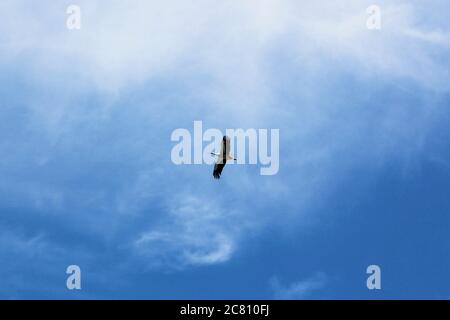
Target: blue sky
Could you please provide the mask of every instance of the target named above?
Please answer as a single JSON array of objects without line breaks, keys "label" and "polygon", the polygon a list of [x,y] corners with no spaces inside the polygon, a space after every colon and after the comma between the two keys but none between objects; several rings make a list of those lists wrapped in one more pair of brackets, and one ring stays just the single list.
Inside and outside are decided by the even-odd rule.
[{"label": "blue sky", "polygon": [[[447,1],[378,1],[382,14],[382,30],[373,31],[366,29],[366,8],[374,2],[349,0],[331,4],[327,1],[229,1],[212,6],[208,0],[192,3],[173,0],[162,3],[147,1],[72,1],[82,8],[82,30],[66,29],[66,2],[18,0],[0,3],[0,155],[0,298],[78,298],[321,299],[346,299],[403,298],[448,299],[450,295],[450,142],[449,5]],[[192,129],[195,120],[202,120],[205,128],[280,128],[280,172],[273,176],[260,176],[258,166],[228,166],[221,180],[214,182],[210,165],[174,166],[170,160],[172,131],[178,128]],[[74,263],[82,269],[82,291],[67,291],[65,269]],[[373,263],[382,269],[382,291],[369,291],[366,286],[366,268]]]}]

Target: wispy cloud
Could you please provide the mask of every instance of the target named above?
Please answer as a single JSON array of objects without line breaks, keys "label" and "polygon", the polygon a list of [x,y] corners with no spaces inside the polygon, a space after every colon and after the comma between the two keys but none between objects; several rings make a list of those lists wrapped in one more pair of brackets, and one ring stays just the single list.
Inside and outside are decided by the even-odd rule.
[{"label": "wispy cloud", "polygon": [[135,242],[135,246],[139,252],[150,258],[149,265],[159,265],[163,259],[163,263],[172,267],[183,267],[189,265],[205,265],[223,262],[229,260],[234,250],[235,242],[240,230],[239,226],[231,224],[233,212],[229,212],[227,217],[221,207],[203,198],[187,195],[189,196],[175,197],[167,215],[162,223],[154,225],[150,230],[142,234]]},{"label": "wispy cloud", "polygon": [[276,277],[272,279],[270,284],[273,291],[275,299],[288,300],[298,300],[305,299],[309,297],[313,294],[323,289],[327,284],[328,280],[327,276],[323,273],[318,273],[313,276],[290,284],[285,286],[281,284],[278,278]]},{"label": "wispy cloud", "polygon": [[[270,89],[270,79],[264,67],[271,51],[280,46],[296,54],[302,65],[311,65],[324,54],[340,57],[367,69],[375,68],[384,73],[412,77],[426,85],[432,79],[434,84],[447,78],[440,70],[440,63],[431,60],[434,49],[417,45],[416,40],[425,40],[444,46],[448,43],[448,35],[431,21],[429,29],[424,29],[418,22],[419,15],[414,3],[388,2],[382,4],[383,29],[377,33],[368,31],[365,23],[367,16],[365,9],[369,3],[353,0],[337,3],[327,1],[305,2],[287,0],[277,1],[270,0],[241,2],[233,1],[210,6],[207,1],[198,1],[193,4],[174,0],[161,4],[156,2],[140,1],[125,4],[119,1],[111,1],[106,4],[93,1],[79,1],[83,14],[83,28],[77,33],[67,33],[64,22],[64,6],[41,5],[42,9],[31,13],[23,9],[26,1],[2,2],[2,10],[5,14],[1,36],[6,45],[2,55],[15,55],[18,50],[14,42],[20,41],[23,45],[19,46],[21,54],[30,55],[36,71],[40,72],[49,67],[50,55],[52,63],[59,67],[52,70],[59,74],[77,72],[100,87],[120,88],[128,83],[134,85],[157,76],[196,71],[210,75],[230,96],[230,101],[236,102],[233,98],[250,98],[239,92],[236,81],[252,92],[261,88]],[[433,73],[422,73],[426,67],[431,67]],[[46,15],[44,8],[53,8]],[[416,68],[410,68],[412,62]]]}]

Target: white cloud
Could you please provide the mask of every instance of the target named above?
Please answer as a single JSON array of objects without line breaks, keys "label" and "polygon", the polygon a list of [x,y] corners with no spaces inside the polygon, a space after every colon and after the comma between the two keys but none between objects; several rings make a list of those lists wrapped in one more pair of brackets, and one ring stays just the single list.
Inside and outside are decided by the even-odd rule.
[{"label": "white cloud", "polygon": [[271,287],[274,292],[275,299],[288,300],[299,300],[308,298],[312,294],[324,288],[328,281],[327,276],[323,273],[318,273],[313,276],[309,278],[283,286],[277,278],[273,278],[271,282]]},{"label": "white cloud", "polygon": [[[348,63],[371,70],[375,68],[387,74],[412,77],[424,83],[436,83],[448,78],[440,71],[439,64],[430,61],[432,52],[428,48],[415,45],[415,39],[427,39],[436,44],[448,44],[448,36],[435,27],[433,31],[422,30],[415,18],[420,15],[415,9],[415,5],[400,1],[382,3],[383,29],[377,33],[368,31],[365,22],[367,18],[365,2],[350,0],[342,2],[317,1],[313,2],[284,0],[246,1],[230,1],[217,3],[213,6],[203,0],[191,4],[184,1],[172,0],[162,3],[155,1],[134,1],[130,4],[119,1],[78,1],[83,13],[83,29],[78,32],[68,32],[65,27],[65,7],[45,4],[34,10],[23,10],[27,1],[18,1],[2,3],[1,11],[6,14],[2,21],[4,25],[0,34],[4,44],[3,56],[29,53],[36,69],[58,72],[81,73],[87,79],[96,83],[100,88],[117,89],[129,83],[134,84],[156,76],[197,72],[209,74],[229,96],[229,103],[251,98],[239,89],[244,86],[248,93],[261,93],[263,88],[269,89],[270,79],[266,73],[264,66],[273,49],[296,50],[299,62],[306,67],[325,54],[347,59]],[[432,67],[434,73],[423,74],[422,69]]]},{"label": "white cloud", "polygon": [[191,265],[209,265],[228,261],[233,253],[236,239],[241,231],[239,227],[231,223],[232,211],[226,216],[220,206],[214,204],[209,200],[188,195],[189,196],[175,197],[167,215],[162,223],[154,225],[151,230],[142,234],[135,242],[135,246],[138,251],[149,258],[149,264],[155,266],[162,264],[176,268],[180,268]]}]

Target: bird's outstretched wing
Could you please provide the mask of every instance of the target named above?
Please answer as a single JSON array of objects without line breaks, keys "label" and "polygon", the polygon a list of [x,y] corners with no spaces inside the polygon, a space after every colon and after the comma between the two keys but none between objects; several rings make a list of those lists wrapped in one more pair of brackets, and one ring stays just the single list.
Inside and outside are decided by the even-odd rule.
[{"label": "bird's outstretched wing", "polygon": [[217,161],[214,166],[213,175],[215,179],[220,179],[221,174],[225,165],[225,163],[221,163],[221,161]]}]

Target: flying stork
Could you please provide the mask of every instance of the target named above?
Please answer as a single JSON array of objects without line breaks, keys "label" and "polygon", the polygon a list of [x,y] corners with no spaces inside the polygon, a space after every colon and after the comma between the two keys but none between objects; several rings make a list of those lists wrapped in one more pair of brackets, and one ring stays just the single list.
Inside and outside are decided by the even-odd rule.
[{"label": "flying stork", "polygon": [[230,139],[228,136],[224,136],[222,140],[220,153],[211,153],[212,155],[217,156],[217,159],[215,165],[214,164],[213,177],[216,179],[220,179],[221,174],[225,165],[228,160],[238,160],[236,159],[230,155]]}]

